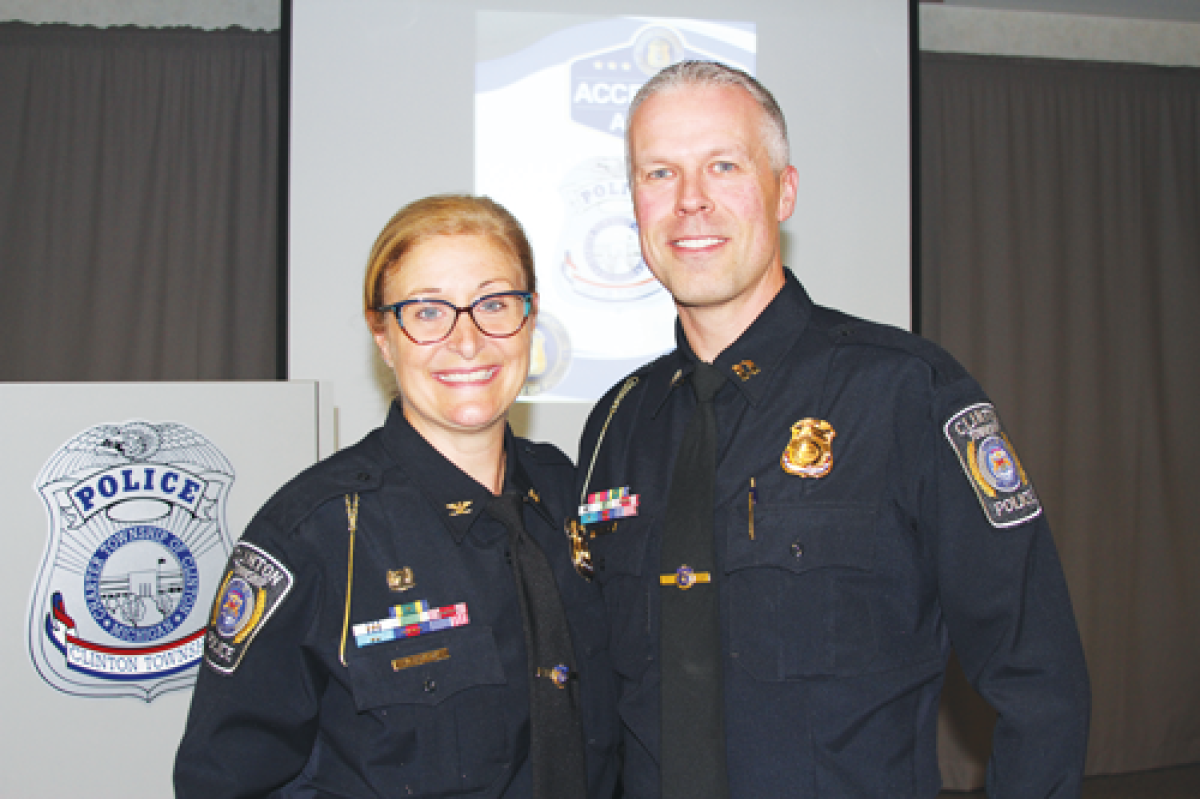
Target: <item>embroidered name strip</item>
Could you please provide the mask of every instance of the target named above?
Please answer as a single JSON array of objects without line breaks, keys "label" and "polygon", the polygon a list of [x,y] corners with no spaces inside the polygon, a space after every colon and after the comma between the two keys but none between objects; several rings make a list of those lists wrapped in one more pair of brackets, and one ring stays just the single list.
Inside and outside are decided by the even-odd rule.
[{"label": "embroidered name strip", "polygon": [[392,666],[394,671],[398,671],[430,663],[449,659],[450,656],[448,648],[442,648],[392,660]]}]

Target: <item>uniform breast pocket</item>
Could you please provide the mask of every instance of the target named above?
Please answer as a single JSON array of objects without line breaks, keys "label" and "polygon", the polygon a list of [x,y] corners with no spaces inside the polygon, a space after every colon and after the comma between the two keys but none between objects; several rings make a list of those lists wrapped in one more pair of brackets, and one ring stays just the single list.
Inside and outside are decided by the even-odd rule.
[{"label": "uniform breast pocket", "polygon": [[595,580],[601,587],[607,607],[610,629],[609,649],[614,668],[626,679],[638,681],[647,667],[653,650],[650,629],[649,578],[644,574],[649,530],[653,529],[651,516],[639,516],[619,520],[609,531],[598,534],[590,543],[595,569]]},{"label": "uniform breast pocket", "polygon": [[501,776],[510,765],[512,744],[508,736],[510,709],[506,707],[506,679],[491,627],[468,626],[414,638],[371,645],[358,651],[349,663],[350,680],[357,711],[374,715],[381,725],[373,743],[378,747],[377,766],[384,770],[396,770],[395,778],[419,794],[448,794],[485,788]]},{"label": "uniform breast pocket", "polygon": [[746,515],[735,516],[728,529],[726,568],[730,607],[731,646],[737,663],[758,679],[776,681],[820,675],[846,675],[865,667],[875,656],[878,644],[870,596],[875,586],[873,567],[876,549],[875,512],[873,508],[850,505],[759,505],[755,509],[755,538],[750,540]]}]

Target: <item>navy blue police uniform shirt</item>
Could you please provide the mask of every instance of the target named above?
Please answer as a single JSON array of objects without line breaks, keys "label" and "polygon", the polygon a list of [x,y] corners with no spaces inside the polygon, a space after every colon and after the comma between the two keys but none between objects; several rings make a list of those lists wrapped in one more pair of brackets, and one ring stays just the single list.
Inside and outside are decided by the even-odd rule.
[{"label": "navy blue police uniform shirt", "polygon": [[[303,473],[265,504],[234,549],[215,606],[187,725],[177,756],[174,775],[177,797],[326,796],[398,797],[427,796],[528,797],[532,791],[529,761],[529,675],[521,616],[510,564],[506,529],[484,511],[491,493],[436,452],[393,406],[384,427]],[[573,465],[557,448],[514,438],[506,433],[507,484],[523,492],[525,527],[546,553],[557,580],[570,627],[579,677],[590,797],[611,797],[615,780],[615,684],[609,661],[604,603],[599,591],[572,570],[564,530],[573,482]],[[348,586],[349,521],[355,495],[358,499],[352,585]],[[443,617],[421,624],[419,615],[392,617],[391,607],[408,605],[407,612]],[[418,636],[400,636],[397,625],[406,620],[417,624]]]},{"label": "navy blue police uniform shirt", "polygon": [[[720,591],[728,771],[733,797],[935,797],[940,786],[935,739],[939,698],[951,642],[973,684],[1000,714],[987,778],[991,799],[1079,796],[1091,698],[1084,658],[1060,562],[1038,499],[994,410],[979,385],[940,348],[914,335],[815,306],[790,272],[785,286],[748,330],[715,360],[730,379],[714,400],[719,434],[715,503],[716,569],[712,582],[687,589]],[[696,402],[686,378],[696,362],[677,323],[678,349],[635,373],[596,405],[580,443],[577,500],[602,517],[586,524],[586,539],[611,620],[610,650],[619,678],[626,796],[658,797],[660,593],[677,587],[660,585],[662,528],[675,452]]]}]

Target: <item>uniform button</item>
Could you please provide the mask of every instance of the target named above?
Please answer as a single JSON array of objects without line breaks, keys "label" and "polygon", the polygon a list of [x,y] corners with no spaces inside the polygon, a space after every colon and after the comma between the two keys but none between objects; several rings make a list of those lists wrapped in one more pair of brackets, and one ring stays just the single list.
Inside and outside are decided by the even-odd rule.
[{"label": "uniform button", "polygon": [[797,560],[802,559],[804,552],[803,545],[798,541],[792,543],[790,549],[792,554]]},{"label": "uniform button", "polygon": [[359,472],[356,476],[360,482],[367,482],[371,480],[371,475],[366,472]]},{"label": "uniform button", "polygon": [[428,693],[432,693],[436,691],[436,682],[432,679],[426,679],[424,683],[424,691]]}]

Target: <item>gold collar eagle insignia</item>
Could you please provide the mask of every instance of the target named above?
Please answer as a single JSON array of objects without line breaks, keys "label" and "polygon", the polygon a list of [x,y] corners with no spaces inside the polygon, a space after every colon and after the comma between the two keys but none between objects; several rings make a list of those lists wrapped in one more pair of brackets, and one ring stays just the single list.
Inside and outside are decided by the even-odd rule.
[{"label": "gold collar eagle insignia", "polygon": [[831,444],[837,433],[827,421],[810,418],[804,418],[791,425],[791,439],[781,457],[780,463],[786,473],[806,478],[819,478],[828,474],[833,466]]}]

